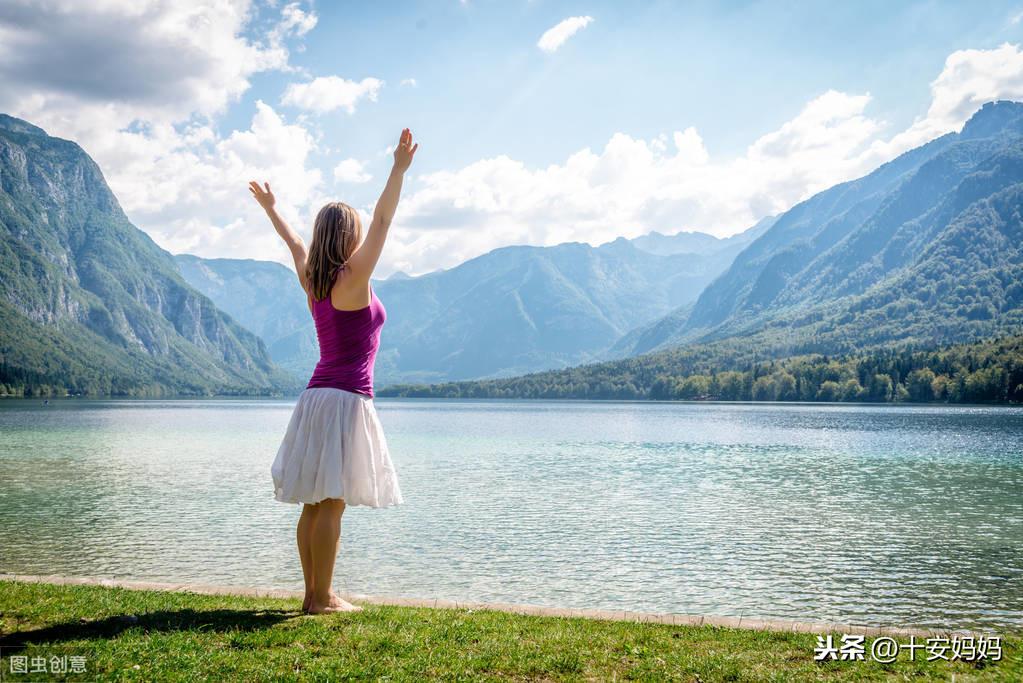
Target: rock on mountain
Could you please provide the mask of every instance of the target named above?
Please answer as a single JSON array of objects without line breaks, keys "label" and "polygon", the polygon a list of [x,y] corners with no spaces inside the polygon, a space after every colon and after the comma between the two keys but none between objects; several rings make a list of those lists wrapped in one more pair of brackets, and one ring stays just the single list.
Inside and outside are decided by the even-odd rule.
[{"label": "rock on mountain", "polygon": [[247,259],[205,259],[186,254],[174,256],[179,272],[190,285],[215,302],[218,307],[263,340],[271,357],[279,366],[299,379],[308,377],[318,358],[318,349],[314,329],[304,294],[294,271],[280,263]]},{"label": "rock on mountain", "polygon": [[0,285],[0,383],[6,391],[62,391],[122,395],[271,393],[294,385],[271,361],[262,342],[223,313],[182,279],[172,257],[128,221],[94,161],[76,143],[48,136],[42,129],[10,116],[0,115]]}]

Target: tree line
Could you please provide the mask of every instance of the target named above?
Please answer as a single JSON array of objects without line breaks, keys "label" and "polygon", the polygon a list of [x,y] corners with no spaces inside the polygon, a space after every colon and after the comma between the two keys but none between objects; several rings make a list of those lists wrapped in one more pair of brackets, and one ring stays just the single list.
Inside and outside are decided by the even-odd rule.
[{"label": "tree line", "polygon": [[887,402],[948,403],[1023,403],[1023,336],[1009,336],[929,350],[918,350],[911,347],[878,350],[835,356],[812,354],[779,359],[753,360],[731,366],[722,358],[721,369],[707,369],[715,364],[706,351],[698,353],[699,363],[687,354],[628,360],[532,374],[514,378],[423,384],[396,384],[377,392],[381,396],[452,398],[510,398],[765,401]]}]

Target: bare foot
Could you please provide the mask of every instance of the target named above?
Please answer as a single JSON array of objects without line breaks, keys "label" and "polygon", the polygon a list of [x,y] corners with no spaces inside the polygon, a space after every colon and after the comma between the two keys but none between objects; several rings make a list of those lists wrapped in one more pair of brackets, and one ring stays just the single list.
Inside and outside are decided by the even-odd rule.
[{"label": "bare foot", "polygon": [[312,601],[312,592],[308,590],[305,594],[304,600],[302,606],[302,612],[308,612],[310,605]]},{"label": "bare foot", "polygon": [[330,602],[331,606],[338,608],[342,611],[356,612],[364,609],[360,606],[355,605],[343,599],[331,590],[330,597]]},{"label": "bare foot", "polygon": [[331,592],[326,604],[322,604],[312,599],[306,611],[310,614],[337,613],[338,612],[354,612],[363,611],[362,607],[353,604],[341,598],[335,593]]}]

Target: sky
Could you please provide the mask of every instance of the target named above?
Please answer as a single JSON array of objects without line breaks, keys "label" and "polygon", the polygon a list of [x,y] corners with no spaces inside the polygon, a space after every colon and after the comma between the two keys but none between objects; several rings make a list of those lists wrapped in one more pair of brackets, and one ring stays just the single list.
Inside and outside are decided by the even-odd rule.
[{"label": "sky", "polygon": [[421,142],[377,274],[426,273],[511,244],[599,243],[646,233],[697,230],[728,237],[838,182],[863,175],[902,152],[960,127],[984,101],[1023,98],[1023,2],[633,2],[518,0],[443,0],[376,3],[195,0],[186,3],[156,0],[6,0],[0,4],[0,110],[79,143],[99,164],[129,218],[171,253],[290,262],[289,255],[245,187],[250,179],[270,181],[283,216],[308,239],[316,211],[327,201],[342,200],[358,208],[366,225],[390,168],[390,152],[404,126]]}]

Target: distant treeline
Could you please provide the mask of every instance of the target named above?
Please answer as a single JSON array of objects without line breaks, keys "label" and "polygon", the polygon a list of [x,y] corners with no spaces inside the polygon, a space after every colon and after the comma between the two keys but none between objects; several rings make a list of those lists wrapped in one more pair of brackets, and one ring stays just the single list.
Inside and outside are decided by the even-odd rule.
[{"label": "distant treeline", "polygon": [[668,400],[899,402],[994,403],[1023,403],[1023,336],[1013,336],[928,350],[882,350],[837,356],[814,354],[749,363],[716,371],[694,371],[693,366],[707,366],[706,352],[699,355],[699,363],[680,362],[676,372],[669,367],[672,356],[661,354],[575,368],[531,374],[507,379],[451,382],[429,385],[394,385],[377,392],[381,396],[459,398],[635,399]]},{"label": "distant treeline", "polygon": [[216,387],[194,382],[177,384],[163,383],[142,377],[124,376],[107,376],[95,371],[81,372],[79,367],[69,368],[66,372],[52,371],[44,373],[8,365],[0,352],[0,397],[58,397],[73,396],[96,397],[151,398],[228,396],[280,396],[287,391],[277,387],[254,388],[244,387]]},{"label": "distant treeline", "polygon": [[227,396],[275,396],[298,392],[297,383],[280,373],[281,379],[260,387],[241,372],[231,374],[230,368],[219,367],[213,362],[202,364],[181,356],[179,347],[169,360],[139,349],[119,348],[80,325],[34,325],[0,298],[0,392],[0,396],[53,397],[72,396],[146,398]]}]

